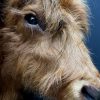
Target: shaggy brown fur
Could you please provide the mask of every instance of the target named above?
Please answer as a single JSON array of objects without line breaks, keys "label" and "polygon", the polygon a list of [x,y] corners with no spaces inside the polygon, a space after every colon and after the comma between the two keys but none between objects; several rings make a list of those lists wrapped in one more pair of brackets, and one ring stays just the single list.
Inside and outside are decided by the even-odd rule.
[{"label": "shaggy brown fur", "polygon": [[[19,91],[22,87],[25,89],[29,89],[33,91],[35,90],[46,96],[50,96],[54,97],[58,100],[85,100],[84,96],[81,92],[82,87],[86,85],[91,86],[95,88],[100,88],[100,76],[98,72],[94,66],[89,55],[89,53],[85,45],[83,40],[84,36],[88,29],[87,11],[87,7],[84,0],[9,0],[6,2],[6,6],[4,10],[5,14],[5,27],[0,30],[0,87],[0,100],[22,100],[22,97]],[[29,14],[34,15],[38,21],[38,25],[32,25],[27,22],[25,18]]]}]

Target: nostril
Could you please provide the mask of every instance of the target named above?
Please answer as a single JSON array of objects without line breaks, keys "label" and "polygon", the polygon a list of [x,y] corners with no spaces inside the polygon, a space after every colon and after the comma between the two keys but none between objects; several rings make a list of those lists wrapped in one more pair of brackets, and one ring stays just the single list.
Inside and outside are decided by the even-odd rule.
[{"label": "nostril", "polygon": [[93,95],[92,96],[92,92],[91,94],[90,91],[88,87],[86,86],[83,87],[81,93],[82,91],[83,97],[87,100],[94,100],[95,99]]},{"label": "nostril", "polygon": [[99,91],[95,88],[91,86],[84,86],[81,91],[82,94],[84,99],[87,100],[100,100],[99,95],[100,95],[100,91]]}]

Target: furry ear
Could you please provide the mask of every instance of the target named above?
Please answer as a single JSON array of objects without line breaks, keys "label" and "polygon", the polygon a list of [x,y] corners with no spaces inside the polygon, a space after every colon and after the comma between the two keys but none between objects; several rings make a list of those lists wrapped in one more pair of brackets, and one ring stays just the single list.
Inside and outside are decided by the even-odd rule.
[{"label": "furry ear", "polygon": [[59,0],[62,5],[71,4],[73,0]]},{"label": "furry ear", "polygon": [[76,20],[80,27],[80,31],[81,29],[83,33],[87,33],[88,31],[88,14],[89,16],[88,12],[89,14],[88,10],[89,10],[87,6],[87,2],[86,4],[85,0],[59,0],[60,2],[60,4],[62,7],[63,8],[68,12],[69,10],[69,12],[73,17],[74,15],[75,20]]}]

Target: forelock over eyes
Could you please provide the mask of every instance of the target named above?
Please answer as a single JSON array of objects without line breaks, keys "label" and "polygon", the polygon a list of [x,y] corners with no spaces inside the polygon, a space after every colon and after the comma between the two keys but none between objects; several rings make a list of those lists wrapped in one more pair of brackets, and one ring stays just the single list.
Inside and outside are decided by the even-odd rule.
[{"label": "forelock over eyes", "polygon": [[18,7],[16,8],[21,8],[27,4],[35,1],[36,0],[8,0],[8,4],[12,7],[16,7],[14,8]]}]

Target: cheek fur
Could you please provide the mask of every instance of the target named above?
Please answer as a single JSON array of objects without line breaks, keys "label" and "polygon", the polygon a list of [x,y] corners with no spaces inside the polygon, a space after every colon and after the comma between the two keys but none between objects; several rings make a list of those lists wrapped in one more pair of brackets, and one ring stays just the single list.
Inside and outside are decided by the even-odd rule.
[{"label": "cheek fur", "polygon": [[[83,32],[86,32],[88,24],[86,5],[80,0],[43,0],[43,1],[42,5],[39,1],[41,0],[35,0],[40,4],[39,7],[43,6],[47,24],[48,24],[47,30],[50,34],[54,33],[54,37],[52,38],[53,37],[48,38],[49,35],[46,36],[42,35],[42,39],[38,40],[39,36],[41,38],[41,32],[37,30],[32,31],[29,27],[25,26],[26,25],[23,21],[23,17],[18,17],[8,12],[7,11],[6,20],[6,27],[10,26],[7,28],[0,29],[0,59],[2,59],[0,63],[0,88],[2,93],[0,93],[0,98],[4,97],[3,98],[2,100],[20,100],[18,99],[21,95],[22,96],[19,91],[19,90],[23,88],[23,90],[27,88],[31,91],[37,90],[41,94],[42,94],[46,96],[52,96],[56,98],[57,98],[57,100],[84,100],[81,96],[80,91],[83,85],[92,85],[97,88],[99,88],[100,86],[100,76],[97,70],[92,62],[87,49],[83,41],[82,42],[83,36]],[[9,0],[8,5],[8,6],[16,8],[21,9],[26,6],[26,4],[30,6],[29,2],[24,4],[23,1],[29,1],[27,0]],[[64,21],[64,25],[59,36],[57,34],[59,33],[57,29],[58,24],[62,20]],[[89,91],[87,90],[86,89],[85,94]],[[33,0],[28,0],[32,3]],[[40,8],[36,9],[40,11]],[[19,5],[22,4],[24,5]],[[60,99],[59,98],[60,95]]]}]

